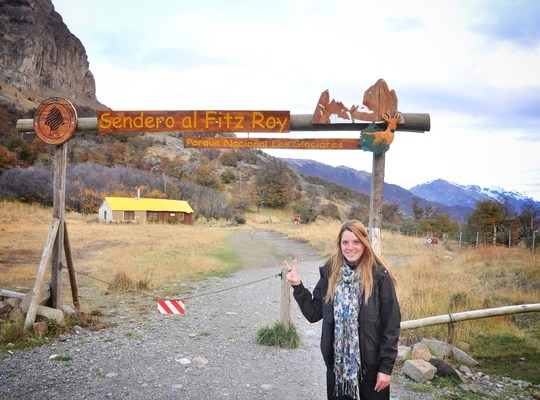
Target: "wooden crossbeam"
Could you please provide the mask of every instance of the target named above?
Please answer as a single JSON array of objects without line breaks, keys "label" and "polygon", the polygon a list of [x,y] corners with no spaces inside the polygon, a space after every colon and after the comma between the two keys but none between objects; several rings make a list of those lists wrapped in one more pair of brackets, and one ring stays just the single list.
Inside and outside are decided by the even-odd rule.
[{"label": "wooden crossbeam", "polygon": [[[344,123],[316,124],[312,123],[312,114],[291,114],[290,119],[290,131],[316,132],[329,131],[360,131],[368,127],[371,123]],[[425,132],[431,129],[430,116],[428,113],[402,113],[402,122],[398,123],[396,131],[420,132]],[[98,131],[98,122],[97,117],[88,117],[86,118],[78,118],[77,127],[77,131]],[[17,130],[21,132],[34,132],[34,119],[19,119],[16,125]],[[380,122],[375,125],[383,130],[386,126],[386,122]]]}]

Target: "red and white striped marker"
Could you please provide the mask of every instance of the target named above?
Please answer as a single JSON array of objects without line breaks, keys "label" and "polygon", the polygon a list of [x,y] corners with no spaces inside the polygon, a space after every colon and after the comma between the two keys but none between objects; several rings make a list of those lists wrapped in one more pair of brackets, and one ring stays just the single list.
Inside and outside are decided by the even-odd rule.
[{"label": "red and white striped marker", "polygon": [[157,305],[158,313],[163,314],[180,314],[185,315],[185,304],[183,300],[166,300],[162,299],[157,301]]}]

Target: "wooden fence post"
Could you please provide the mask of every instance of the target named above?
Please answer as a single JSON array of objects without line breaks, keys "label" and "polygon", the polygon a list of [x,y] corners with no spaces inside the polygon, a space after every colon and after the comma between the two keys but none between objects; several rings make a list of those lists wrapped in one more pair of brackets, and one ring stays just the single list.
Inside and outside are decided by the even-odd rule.
[{"label": "wooden fence post", "polygon": [[290,284],[286,281],[287,269],[286,267],[283,267],[281,273],[281,288],[280,317],[281,323],[285,329],[289,329],[291,321],[290,316],[291,292],[290,288],[291,288]]}]

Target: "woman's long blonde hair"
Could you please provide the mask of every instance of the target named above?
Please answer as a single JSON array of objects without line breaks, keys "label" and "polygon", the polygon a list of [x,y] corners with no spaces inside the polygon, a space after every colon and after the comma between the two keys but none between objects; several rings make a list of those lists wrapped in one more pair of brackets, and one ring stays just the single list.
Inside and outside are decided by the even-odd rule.
[{"label": "woman's long blonde hair", "polygon": [[356,275],[361,283],[365,301],[367,303],[373,291],[373,266],[376,263],[385,268],[395,285],[397,281],[389,268],[388,262],[374,251],[368,236],[368,232],[364,225],[358,220],[350,220],[343,223],[338,235],[336,244],[337,248],[336,252],[331,259],[330,273],[328,281],[328,289],[325,298],[326,302],[332,302],[336,289],[336,285],[341,276],[341,269],[345,261],[341,248],[341,242],[342,236],[345,231],[350,231],[360,240],[364,247],[363,255],[361,255]]}]

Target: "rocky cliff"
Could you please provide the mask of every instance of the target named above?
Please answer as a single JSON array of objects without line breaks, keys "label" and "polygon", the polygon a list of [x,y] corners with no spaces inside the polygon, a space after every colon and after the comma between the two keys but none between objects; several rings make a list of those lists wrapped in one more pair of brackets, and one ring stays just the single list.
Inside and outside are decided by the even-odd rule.
[{"label": "rocky cliff", "polygon": [[107,108],[96,99],[95,80],[89,68],[89,64],[85,50],[80,40],[73,35],[55,10],[51,0],[0,0],[0,128],[2,132],[13,131],[17,118],[32,118],[35,109],[44,99],[55,96],[64,97],[74,104],[80,116],[94,116],[95,110]]}]

